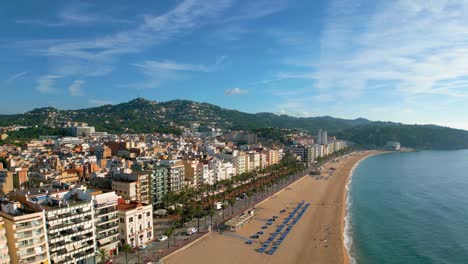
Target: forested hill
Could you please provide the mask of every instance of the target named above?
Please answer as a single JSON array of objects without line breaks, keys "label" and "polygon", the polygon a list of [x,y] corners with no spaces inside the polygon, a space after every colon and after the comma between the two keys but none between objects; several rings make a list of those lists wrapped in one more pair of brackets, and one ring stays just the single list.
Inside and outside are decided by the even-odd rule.
[{"label": "forested hill", "polygon": [[157,132],[180,133],[181,128],[199,126],[200,131],[213,127],[235,130],[251,130],[265,128],[278,128],[301,129],[315,134],[319,128],[328,130],[330,135],[335,135],[339,138],[347,139],[366,146],[383,147],[387,141],[399,141],[405,146],[421,149],[453,149],[468,148],[468,131],[430,125],[408,125],[385,122],[374,122],[361,118],[352,120],[329,117],[330,116],[301,118],[270,113],[258,113],[254,114],[221,108],[215,105],[184,100],[175,100],[164,102],[157,102],[139,98],[125,103],[75,110],[60,110],[50,107],[35,109],[24,114],[10,115],[0,115],[0,126],[17,125],[38,126],[21,132],[25,138],[40,133],[66,135],[66,131],[58,128],[66,121],[85,122],[96,127],[97,131],[106,131],[112,133],[124,133]]}]

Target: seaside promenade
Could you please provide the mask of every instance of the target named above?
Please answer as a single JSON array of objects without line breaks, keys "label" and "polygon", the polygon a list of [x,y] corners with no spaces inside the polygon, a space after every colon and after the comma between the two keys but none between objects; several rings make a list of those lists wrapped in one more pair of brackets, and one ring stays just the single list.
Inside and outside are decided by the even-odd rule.
[{"label": "seaside promenade", "polygon": [[[236,232],[213,232],[188,247],[173,254],[163,259],[163,263],[186,263],[190,262],[203,263],[340,263],[348,263],[347,253],[343,245],[343,238],[346,186],[351,169],[362,159],[370,155],[380,153],[375,151],[366,151],[348,155],[339,158],[322,166],[322,173],[319,177],[305,176],[266,200],[255,206],[255,216],[253,220]],[[293,212],[295,208],[300,208],[305,204],[309,204],[291,228],[279,228],[285,222],[287,215]],[[283,238],[272,254],[264,253],[276,245],[276,240],[271,242],[264,252],[258,251],[276,233]],[[256,238],[250,238],[260,231],[264,231]],[[272,216],[278,216],[277,221],[271,222]],[[267,224],[267,229],[261,229]],[[245,243],[249,240],[253,243]],[[272,224],[268,225],[269,219]]]}]

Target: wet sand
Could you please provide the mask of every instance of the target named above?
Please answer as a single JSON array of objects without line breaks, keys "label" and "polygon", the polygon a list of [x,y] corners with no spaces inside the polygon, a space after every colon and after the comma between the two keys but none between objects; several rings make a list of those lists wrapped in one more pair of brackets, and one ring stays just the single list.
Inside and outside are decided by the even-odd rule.
[{"label": "wet sand", "polygon": [[[346,185],[351,171],[355,164],[365,157],[379,153],[373,150],[349,155],[334,162],[330,162],[322,167],[323,171],[320,177],[306,176],[255,207],[255,219],[236,232],[213,233],[188,247],[164,259],[164,263],[240,263],[244,264],[251,263],[318,263],[325,264],[348,263],[348,257],[343,242],[344,218],[346,210]],[[273,255],[264,254],[256,251],[284,219],[302,200],[310,205],[298,222],[294,225],[289,233]],[[257,239],[253,239],[253,245],[244,244],[246,240],[259,231],[266,231]],[[268,229],[264,230],[260,227],[265,226],[266,220],[275,215],[279,217]],[[286,213],[279,213],[283,209],[287,209]]]}]

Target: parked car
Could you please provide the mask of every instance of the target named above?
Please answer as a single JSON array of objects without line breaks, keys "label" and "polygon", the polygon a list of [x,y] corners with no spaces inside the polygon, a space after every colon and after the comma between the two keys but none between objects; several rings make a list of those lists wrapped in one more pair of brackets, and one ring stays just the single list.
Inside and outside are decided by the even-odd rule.
[{"label": "parked car", "polygon": [[169,238],[167,236],[163,235],[159,237],[158,240],[158,241],[163,242],[161,241],[165,241]]},{"label": "parked car", "polygon": [[214,205],[216,210],[221,210],[222,208],[223,203],[221,202],[216,202]]},{"label": "parked car", "polygon": [[191,235],[197,233],[198,229],[197,231],[197,228],[193,227],[191,227],[187,229],[186,232],[187,235]]},{"label": "parked car", "polygon": [[147,246],[144,244],[142,245],[141,246],[140,244],[139,249],[142,250],[146,249]]}]

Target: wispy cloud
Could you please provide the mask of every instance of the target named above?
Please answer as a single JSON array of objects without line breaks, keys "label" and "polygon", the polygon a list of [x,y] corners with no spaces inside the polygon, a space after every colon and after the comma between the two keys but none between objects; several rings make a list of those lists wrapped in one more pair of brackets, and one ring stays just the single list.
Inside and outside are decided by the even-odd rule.
[{"label": "wispy cloud", "polygon": [[41,93],[50,94],[55,92],[55,87],[54,87],[56,80],[62,78],[62,76],[56,75],[44,75],[46,76],[41,76],[38,80],[38,86],[35,88]]},{"label": "wispy cloud", "polygon": [[249,93],[247,92],[249,91],[244,89],[238,88],[233,88],[229,89],[226,89],[224,93],[226,95],[241,95]]},{"label": "wispy cloud", "polygon": [[83,80],[75,80],[68,88],[69,92],[71,96],[83,96],[84,94],[84,93],[81,86],[85,83],[84,82]]},{"label": "wispy cloud", "polygon": [[464,1],[455,2],[449,1],[379,1],[374,13],[362,14],[362,4],[354,1],[337,1],[330,9],[330,17],[321,39],[321,56],[318,69],[314,74],[317,78],[317,87],[321,89],[331,89],[338,90],[346,94],[360,95],[368,86],[381,82],[391,82],[391,88],[402,95],[419,95],[430,94],[446,96],[468,96],[468,87],[456,82],[468,80],[468,37],[468,21],[465,16],[468,11],[468,3]]},{"label": "wispy cloud", "polygon": [[10,77],[6,80],[7,83],[11,83],[16,79],[27,74],[27,72],[21,72],[16,74],[15,74]]},{"label": "wispy cloud", "polygon": [[215,30],[213,36],[219,40],[228,41],[237,41],[242,39],[246,35],[256,31],[248,25],[252,21],[273,15],[287,8],[288,0],[277,0],[275,1],[263,0],[251,1],[237,2],[237,5],[234,5],[235,11],[230,10],[231,12],[221,18],[217,23],[221,26]]},{"label": "wispy cloud", "polygon": [[55,20],[33,19],[22,19],[16,20],[16,24],[34,25],[38,26],[55,27],[73,26],[82,25],[90,25],[114,23],[120,23],[128,24],[132,21],[125,19],[120,19],[101,13],[102,14],[93,13],[90,9],[91,5],[83,4],[75,4],[64,9],[59,12]]},{"label": "wispy cloud", "polygon": [[195,64],[183,63],[172,61],[167,60],[159,61],[146,61],[134,65],[138,67],[147,78],[144,82],[141,82],[123,85],[125,87],[137,89],[146,89],[155,88],[159,86],[162,82],[170,80],[178,80],[186,77],[187,73],[192,72],[197,72],[206,73],[213,72],[219,69],[222,65],[225,60],[225,56],[220,56],[216,61],[214,65],[210,66],[199,64]]},{"label": "wispy cloud", "polygon": [[95,106],[100,106],[110,104],[112,104],[112,102],[108,100],[96,99],[89,99],[88,102],[90,105]]},{"label": "wispy cloud", "polygon": [[[134,27],[94,38],[67,39],[55,40],[40,40],[22,41],[18,44],[24,49],[28,49],[41,56],[45,56],[54,61],[53,65],[56,65],[56,69],[49,69],[49,75],[60,75],[65,77],[78,75],[82,79],[86,77],[102,76],[111,72],[121,55],[140,53],[151,46],[161,44],[206,24],[217,17],[231,5],[231,0],[185,0],[161,15],[145,15],[140,23]],[[81,11],[86,8],[63,11],[59,16],[64,23],[93,23],[105,18]],[[159,68],[161,69],[165,67],[167,71],[189,70],[208,71],[211,69],[197,68],[188,68],[196,65],[176,65],[169,62],[160,62]],[[167,69],[171,67],[180,67],[182,68]],[[151,86],[157,85],[154,82]]]},{"label": "wispy cloud", "polygon": [[132,29],[121,31],[98,38],[85,40],[70,40],[48,46],[44,49],[42,49],[42,53],[49,56],[57,56],[89,60],[100,61],[116,57],[123,54],[136,53],[140,52],[149,45],[156,44],[166,41],[178,34],[182,34],[187,30],[197,28],[207,22],[207,18],[215,16],[230,5],[230,0],[213,1],[189,0],[185,0],[174,8],[163,14],[158,16],[148,15],[144,16],[144,22]]}]

